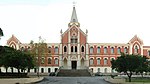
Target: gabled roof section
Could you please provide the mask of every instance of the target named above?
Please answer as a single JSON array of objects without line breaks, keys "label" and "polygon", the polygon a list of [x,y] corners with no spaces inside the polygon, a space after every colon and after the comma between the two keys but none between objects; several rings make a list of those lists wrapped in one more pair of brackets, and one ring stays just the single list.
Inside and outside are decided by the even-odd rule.
[{"label": "gabled roof section", "polygon": [[72,13],[71,20],[70,22],[78,22],[76,11],[75,7],[74,5]]},{"label": "gabled roof section", "polygon": [[133,42],[137,41],[141,44],[143,45],[143,41],[136,35],[128,42],[131,43],[135,43]]},{"label": "gabled roof section", "polygon": [[19,43],[20,44],[21,43],[13,34],[12,37],[7,40],[7,44],[8,44],[12,41],[16,42],[14,43]]}]

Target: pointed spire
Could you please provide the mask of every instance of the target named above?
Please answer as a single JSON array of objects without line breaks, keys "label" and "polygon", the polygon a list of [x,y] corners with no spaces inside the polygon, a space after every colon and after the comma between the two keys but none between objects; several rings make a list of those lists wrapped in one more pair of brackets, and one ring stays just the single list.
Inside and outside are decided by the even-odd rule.
[{"label": "pointed spire", "polygon": [[73,6],[73,10],[71,20],[70,22],[78,22],[76,11],[75,6]]}]

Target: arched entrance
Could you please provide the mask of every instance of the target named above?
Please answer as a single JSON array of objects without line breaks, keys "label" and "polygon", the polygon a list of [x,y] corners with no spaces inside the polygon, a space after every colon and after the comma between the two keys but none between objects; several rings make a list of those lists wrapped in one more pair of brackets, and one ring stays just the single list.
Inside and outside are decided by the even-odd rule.
[{"label": "arched entrance", "polygon": [[81,69],[85,68],[84,63],[84,59],[82,57],[80,64],[81,62]]},{"label": "arched entrance", "polygon": [[73,69],[77,69],[77,61],[71,61],[72,70]]},{"label": "arched entrance", "polygon": [[64,68],[67,68],[67,59],[65,57],[64,62]]}]

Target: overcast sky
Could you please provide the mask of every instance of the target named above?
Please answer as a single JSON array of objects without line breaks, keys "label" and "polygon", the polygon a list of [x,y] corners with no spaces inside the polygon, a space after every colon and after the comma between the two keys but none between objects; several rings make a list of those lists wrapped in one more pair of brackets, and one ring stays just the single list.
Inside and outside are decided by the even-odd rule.
[{"label": "overcast sky", "polygon": [[150,0],[0,0],[0,29],[1,27],[5,35],[1,38],[0,43],[0,45],[5,45],[7,40],[14,34],[22,43],[29,43],[31,39],[32,40],[36,42],[38,41],[38,37],[40,36],[45,39],[46,42],[51,43],[60,43],[60,31],[62,28],[63,32],[67,30],[69,21],[70,21],[72,13],[73,5],[73,1],[77,2],[76,3],[76,9],[78,20],[81,24],[80,28],[84,31],[88,30],[88,42],[91,43],[128,43],[130,39],[136,35],[143,40],[145,46],[146,45],[150,45],[150,32],[149,34],[150,26]]}]

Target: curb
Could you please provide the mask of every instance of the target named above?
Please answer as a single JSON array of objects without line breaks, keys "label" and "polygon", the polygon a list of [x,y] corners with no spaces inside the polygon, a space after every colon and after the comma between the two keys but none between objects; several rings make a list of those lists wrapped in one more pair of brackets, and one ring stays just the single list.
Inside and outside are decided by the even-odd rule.
[{"label": "curb", "polygon": [[31,84],[34,83],[32,84],[37,83],[38,83],[44,80],[46,78],[42,77],[42,79],[35,82],[31,82]]}]

